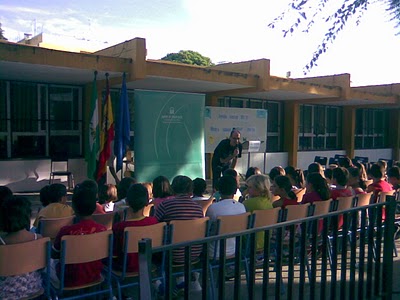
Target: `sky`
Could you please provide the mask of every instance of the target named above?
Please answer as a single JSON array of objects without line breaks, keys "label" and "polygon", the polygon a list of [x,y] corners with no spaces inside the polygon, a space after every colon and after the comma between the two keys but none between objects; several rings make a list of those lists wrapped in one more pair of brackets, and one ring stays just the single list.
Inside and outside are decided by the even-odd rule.
[{"label": "sky", "polygon": [[[316,19],[315,25],[307,34],[296,30],[292,36],[283,37],[282,29],[287,28],[293,18],[297,19],[298,15],[290,9],[286,19],[273,29],[268,27],[269,23],[287,9],[289,0],[124,0],[115,1],[105,0],[90,1],[64,0],[37,0],[33,1],[9,0],[0,0],[0,22],[6,38],[12,42],[20,41],[26,33],[34,35],[42,32],[56,40],[72,40],[83,50],[99,50],[136,37],[146,38],[147,59],[159,59],[168,54],[185,50],[194,50],[209,58],[216,64],[223,62],[236,62],[266,58],[271,60],[271,75],[285,77],[289,71],[292,78],[306,77],[350,73],[352,86],[400,83],[400,35],[396,35],[400,30],[390,18],[381,0],[372,4],[362,17],[360,25],[356,26],[356,19],[351,20],[326,53],[320,57],[316,66],[305,76],[303,70],[327,30],[327,24],[321,20]],[[315,3],[320,0],[309,0]],[[332,0],[337,3],[342,1]]]}]

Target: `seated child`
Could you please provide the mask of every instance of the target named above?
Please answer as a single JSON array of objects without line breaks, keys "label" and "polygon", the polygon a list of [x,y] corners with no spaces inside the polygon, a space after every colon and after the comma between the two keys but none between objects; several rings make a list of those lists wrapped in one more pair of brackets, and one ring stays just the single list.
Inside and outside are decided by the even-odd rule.
[{"label": "seated child", "polygon": [[49,204],[40,210],[34,222],[33,226],[38,227],[40,219],[51,218],[60,218],[69,217],[74,215],[73,209],[66,204],[67,198],[67,193],[66,186],[62,184],[58,183],[50,184],[46,189],[45,195],[46,203],[48,200]]},{"label": "seated child", "polygon": [[[0,246],[13,244],[26,243],[41,238],[41,236],[26,229],[30,227],[31,207],[31,203],[26,197],[7,197],[3,203],[0,210],[1,217],[5,234],[0,239]],[[0,299],[25,299],[39,292],[42,288],[42,279],[40,270],[20,275],[12,276],[0,277]]]},{"label": "seated child", "polygon": [[351,188],[348,187],[349,173],[347,169],[343,167],[338,167],[332,170],[332,184],[336,187],[331,189],[331,197],[334,201],[335,200],[339,197],[348,197],[353,196],[353,192]]},{"label": "seated child", "polygon": [[203,195],[206,193],[207,185],[206,181],[202,178],[197,178],[193,180],[193,193],[192,200],[207,200],[210,198]]},{"label": "seated child", "polygon": [[105,212],[112,212],[114,209],[114,202],[118,199],[117,196],[117,189],[115,185],[113,184],[105,184],[100,186],[99,187],[99,193],[98,191],[99,197],[99,204],[101,204],[102,205]]},{"label": "seated child", "polygon": [[[61,238],[65,235],[83,235],[106,231],[106,227],[93,221],[90,217],[94,212],[96,207],[97,194],[95,190],[83,184],[80,184],[75,187],[72,199],[72,206],[79,223],[62,227],[54,242],[53,249],[53,258],[58,258],[61,248]],[[93,261],[93,262],[77,264],[72,264],[66,265],[65,272],[65,287],[71,287],[80,286],[100,279],[100,276],[103,265],[101,261]],[[55,267],[57,276],[59,276],[60,268],[58,262]],[[54,273],[52,277],[54,279]]]},{"label": "seated child", "polygon": [[[126,200],[129,205],[130,215],[129,213],[130,218],[128,220],[117,223],[113,226],[114,238],[114,252],[115,258],[114,265],[115,269],[122,269],[123,259],[124,230],[127,227],[131,227],[152,225],[158,223],[157,219],[151,216],[149,217],[144,216],[143,212],[149,201],[147,188],[141,184],[137,183],[132,185],[129,189],[127,195]],[[138,271],[139,266],[138,257],[138,253],[128,254],[127,267],[127,272],[133,272]]]}]

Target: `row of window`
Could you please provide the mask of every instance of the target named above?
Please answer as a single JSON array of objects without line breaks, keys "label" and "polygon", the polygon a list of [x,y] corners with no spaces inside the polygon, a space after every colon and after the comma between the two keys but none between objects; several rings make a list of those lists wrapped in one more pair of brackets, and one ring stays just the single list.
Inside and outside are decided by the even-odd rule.
[{"label": "row of window", "polygon": [[[342,148],[341,139],[342,132],[343,116],[342,107],[323,105],[314,105],[302,104],[300,107],[298,144],[299,144],[298,151],[323,150],[337,150]],[[356,124],[355,147],[357,149],[387,148],[388,144],[387,140],[388,132],[388,111],[380,109],[356,109]],[[282,102],[265,100],[231,97],[219,98],[219,106],[226,107],[267,109],[268,113],[267,146],[267,152],[283,151],[282,143],[284,119],[284,106]]]},{"label": "row of window", "polygon": [[[80,157],[84,155],[83,120],[83,89],[78,86],[66,86],[16,82],[0,81],[0,158],[41,157],[51,156],[62,153],[67,153],[69,157]],[[332,150],[341,149],[342,115],[342,108],[334,106],[312,105],[300,105],[299,140],[299,150]],[[267,152],[273,152],[282,151],[284,118],[284,106],[282,102],[243,98],[225,97],[219,99],[219,106],[225,107],[268,109]],[[356,109],[356,128],[355,145],[356,149],[375,148],[387,148],[388,112],[380,109]],[[133,119],[134,106],[133,91],[128,91],[131,117],[131,127],[133,130]],[[111,90],[111,96],[115,118],[117,111],[115,104],[119,98],[119,90]],[[133,142],[133,132],[131,132],[131,149],[134,149]]]}]

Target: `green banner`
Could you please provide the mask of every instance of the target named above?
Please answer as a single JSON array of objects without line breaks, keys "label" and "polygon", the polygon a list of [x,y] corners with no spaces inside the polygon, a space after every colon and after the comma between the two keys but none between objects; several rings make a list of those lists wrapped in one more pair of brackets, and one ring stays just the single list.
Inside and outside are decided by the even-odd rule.
[{"label": "green banner", "polygon": [[136,179],[140,182],[148,182],[160,175],[165,176],[171,180],[177,175],[185,175],[193,179],[197,177],[204,178],[204,118],[205,94],[191,94],[166,92],[135,90],[134,98],[135,104],[134,116],[135,174]]}]

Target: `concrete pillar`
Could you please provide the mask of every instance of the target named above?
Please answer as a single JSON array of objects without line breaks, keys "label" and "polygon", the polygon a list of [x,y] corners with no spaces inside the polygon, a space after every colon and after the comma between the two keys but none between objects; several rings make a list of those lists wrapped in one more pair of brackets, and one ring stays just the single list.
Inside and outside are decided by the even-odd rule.
[{"label": "concrete pillar", "polygon": [[400,109],[391,109],[389,113],[389,120],[388,125],[389,123],[388,134],[388,146],[393,149],[392,150],[392,159],[396,160],[400,160],[400,149],[399,151],[400,145]]},{"label": "concrete pillar", "polygon": [[284,151],[288,152],[288,165],[295,167],[297,167],[298,147],[299,123],[299,115],[300,117],[299,111],[300,107],[298,103],[292,102],[286,102],[284,105],[284,112],[285,117],[284,129],[283,141]]},{"label": "concrete pillar", "polygon": [[345,151],[347,156],[351,158],[354,158],[355,143],[355,129],[356,117],[355,108],[353,107],[346,106],[343,108],[342,131],[342,146]]}]

